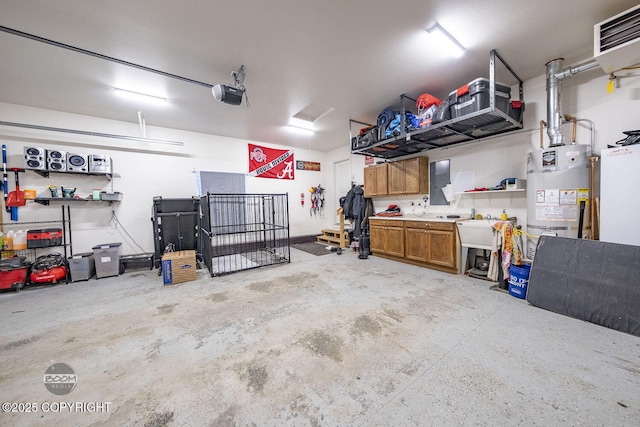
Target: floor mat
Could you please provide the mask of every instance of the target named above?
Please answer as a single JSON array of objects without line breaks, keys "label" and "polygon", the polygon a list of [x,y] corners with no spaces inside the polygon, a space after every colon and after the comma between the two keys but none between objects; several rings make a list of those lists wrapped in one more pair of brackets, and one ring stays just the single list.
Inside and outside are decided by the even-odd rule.
[{"label": "floor mat", "polygon": [[254,262],[242,255],[238,254],[233,254],[220,257],[212,258],[212,274],[221,273],[226,273],[238,271],[260,266]]},{"label": "floor mat", "polygon": [[327,245],[314,242],[309,242],[307,243],[302,243],[292,244],[291,247],[317,256],[324,255],[332,253],[331,251],[326,249]]}]

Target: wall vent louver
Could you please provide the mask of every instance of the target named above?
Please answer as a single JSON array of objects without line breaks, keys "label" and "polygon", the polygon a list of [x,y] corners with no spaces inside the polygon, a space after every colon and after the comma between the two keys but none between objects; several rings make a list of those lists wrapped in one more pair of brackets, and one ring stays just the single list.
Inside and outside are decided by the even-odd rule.
[{"label": "wall vent louver", "polygon": [[625,67],[628,67],[640,63],[640,5],[637,6],[608,19],[594,26],[594,58],[607,73],[611,73]]}]

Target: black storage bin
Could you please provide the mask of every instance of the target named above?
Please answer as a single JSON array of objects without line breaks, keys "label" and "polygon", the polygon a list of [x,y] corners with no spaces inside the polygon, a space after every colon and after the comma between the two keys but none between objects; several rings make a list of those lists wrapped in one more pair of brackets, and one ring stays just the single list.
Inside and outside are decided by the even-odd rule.
[{"label": "black storage bin", "polygon": [[[489,107],[490,101],[490,83],[488,79],[484,78],[478,78],[474,80],[450,93],[448,99],[450,106],[450,110],[451,118],[458,118]],[[508,86],[495,82],[495,108],[507,114],[509,113],[509,105],[511,89]]]},{"label": "black storage bin", "polygon": [[355,150],[368,147],[379,141],[379,131],[377,126],[372,126],[374,127],[367,128],[358,135],[352,139],[352,149]]},{"label": "black storage bin", "polygon": [[523,122],[523,114],[525,107],[525,103],[521,101],[511,101],[509,105],[509,116],[518,122],[521,123]]},{"label": "black storage bin", "polygon": [[432,120],[432,124],[443,122],[451,119],[450,110],[450,106],[448,101],[443,101],[440,105],[436,107]]}]

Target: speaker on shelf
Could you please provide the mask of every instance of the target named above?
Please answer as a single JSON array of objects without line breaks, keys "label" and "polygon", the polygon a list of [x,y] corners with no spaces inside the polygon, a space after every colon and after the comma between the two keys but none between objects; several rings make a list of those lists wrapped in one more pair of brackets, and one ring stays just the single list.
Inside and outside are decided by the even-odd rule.
[{"label": "speaker on shelf", "polygon": [[66,158],[66,152],[55,150],[47,150],[47,169],[50,171],[67,171]]},{"label": "speaker on shelf", "polygon": [[84,173],[88,173],[88,163],[87,156],[79,154],[67,153],[67,160],[66,164],[68,173],[69,172]]},{"label": "speaker on shelf", "polygon": [[24,147],[24,165],[25,169],[46,170],[46,154],[44,148],[36,147]]},{"label": "speaker on shelf", "polygon": [[88,156],[89,170],[90,173],[103,173],[108,174],[112,173],[111,157],[102,155],[92,154]]}]

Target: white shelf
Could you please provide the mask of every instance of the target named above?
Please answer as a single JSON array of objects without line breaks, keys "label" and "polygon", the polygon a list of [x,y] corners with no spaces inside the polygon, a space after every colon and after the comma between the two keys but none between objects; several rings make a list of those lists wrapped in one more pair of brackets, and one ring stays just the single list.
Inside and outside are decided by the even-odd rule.
[{"label": "white shelf", "polygon": [[527,190],[525,189],[514,189],[512,190],[506,189],[502,190],[497,190],[475,191],[470,191],[457,193],[455,194],[464,195],[474,195],[478,194],[497,193],[509,193],[524,192]]}]

